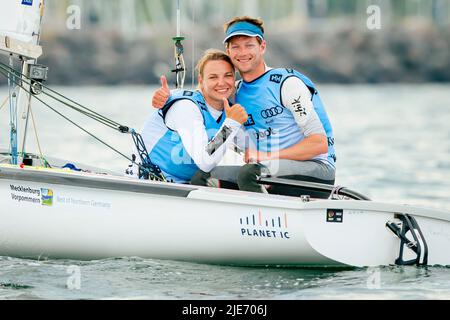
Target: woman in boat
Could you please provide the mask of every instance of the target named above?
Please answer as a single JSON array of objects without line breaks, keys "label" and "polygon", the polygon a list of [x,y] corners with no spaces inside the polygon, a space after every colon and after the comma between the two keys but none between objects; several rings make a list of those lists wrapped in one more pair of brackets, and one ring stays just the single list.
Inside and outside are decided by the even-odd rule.
[{"label": "woman in boat", "polygon": [[177,183],[188,183],[198,170],[209,172],[220,162],[229,144],[233,143],[234,139],[240,130],[241,125],[247,120],[247,113],[241,105],[237,104],[231,106],[228,99],[235,94],[235,70],[227,54],[219,50],[208,50],[197,64],[199,86],[197,90],[181,90],[169,91],[165,77],[161,77],[162,88],[167,91],[167,97],[171,96],[162,109],[152,114],[144,125],[141,134],[150,158],[153,163],[159,167],[167,179]]}]

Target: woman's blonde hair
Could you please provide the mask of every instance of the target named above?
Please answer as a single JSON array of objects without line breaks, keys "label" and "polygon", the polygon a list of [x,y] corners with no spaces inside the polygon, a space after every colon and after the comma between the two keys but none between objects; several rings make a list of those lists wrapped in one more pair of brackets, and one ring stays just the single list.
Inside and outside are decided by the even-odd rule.
[{"label": "woman's blonde hair", "polygon": [[220,50],[214,49],[208,49],[204,54],[198,62],[196,68],[198,72],[198,74],[204,77],[204,69],[207,62],[212,61],[224,61],[230,64],[234,73],[235,69],[234,66],[231,60],[228,55],[224,52]]}]

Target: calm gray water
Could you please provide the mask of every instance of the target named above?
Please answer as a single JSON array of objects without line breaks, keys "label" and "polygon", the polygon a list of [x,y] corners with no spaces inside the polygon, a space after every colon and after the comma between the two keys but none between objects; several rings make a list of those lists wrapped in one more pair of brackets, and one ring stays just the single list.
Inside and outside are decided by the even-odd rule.
[{"label": "calm gray water", "polygon": [[[120,258],[86,262],[63,260],[37,261],[0,256],[0,299],[247,299],[450,299],[450,268],[385,267],[372,269],[335,270],[264,268],[243,268],[135,258]],[[320,89],[335,131],[338,160],[337,183],[360,191],[375,200],[424,206],[450,211],[450,85],[369,85],[353,86],[321,85]],[[121,171],[128,163],[44,107],[35,106],[34,113],[43,154],[69,159]],[[152,87],[74,87],[57,89],[76,100],[119,122],[138,129],[151,111],[150,104]],[[100,128],[95,124],[69,112],[72,117],[126,154],[132,144],[129,136],[122,136],[106,128]],[[0,110],[0,148],[8,148],[8,121],[7,106]],[[33,131],[27,150],[37,150]],[[0,104],[6,95],[5,88],[0,88]]]}]

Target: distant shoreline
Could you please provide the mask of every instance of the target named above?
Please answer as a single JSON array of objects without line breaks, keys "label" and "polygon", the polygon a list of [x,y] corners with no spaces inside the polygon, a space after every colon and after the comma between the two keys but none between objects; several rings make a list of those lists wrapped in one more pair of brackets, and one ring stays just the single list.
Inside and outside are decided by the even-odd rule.
[{"label": "distant shoreline", "polygon": [[[314,81],[320,83],[343,84],[374,83],[450,83],[450,30],[436,28],[431,25],[424,24],[416,25],[412,23],[400,25],[388,30],[372,32],[342,26],[331,31],[323,32],[279,32],[275,35],[267,34],[268,48],[266,61],[272,67],[283,67],[294,68],[304,73]],[[166,31],[158,35],[141,36],[134,40],[128,40],[116,32],[107,32],[93,29],[89,32],[66,32],[58,33],[44,32],[42,43],[44,54],[39,63],[49,66],[49,77],[48,84],[69,85],[146,85],[150,83],[158,83],[160,74],[166,74],[170,80],[174,76],[170,72],[173,67],[173,48],[170,34]],[[223,48],[221,41],[222,33],[221,29],[211,29],[210,32],[195,32],[195,51],[192,50],[192,40],[188,36],[185,42],[185,58],[188,71],[186,75],[186,84],[192,84],[192,61],[198,59],[204,50],[210,47]],[[6,62],[6,56],[1,55],[0,59]],[[6,80],[2,79],[0,85],[6,84]],[[195,59],[191,56],[194,51]]]}]

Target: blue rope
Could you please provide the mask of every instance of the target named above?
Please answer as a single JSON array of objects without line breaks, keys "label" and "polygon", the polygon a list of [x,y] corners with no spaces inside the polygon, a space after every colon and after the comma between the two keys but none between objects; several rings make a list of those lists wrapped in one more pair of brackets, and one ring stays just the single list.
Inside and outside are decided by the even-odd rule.
[{"label": "blue rope", "polygon": [[160,168],[152,162],[149,156],[143,140],[141,135],[132,128],[130,131],[141,161],[141,163],[139,166],[139,178],[142,179],[158,180],[163,181],[167,181]]}]

